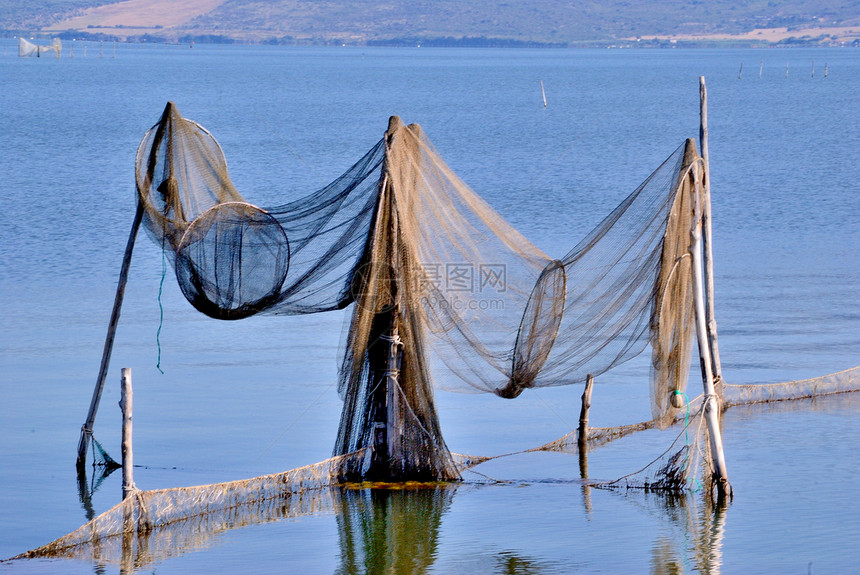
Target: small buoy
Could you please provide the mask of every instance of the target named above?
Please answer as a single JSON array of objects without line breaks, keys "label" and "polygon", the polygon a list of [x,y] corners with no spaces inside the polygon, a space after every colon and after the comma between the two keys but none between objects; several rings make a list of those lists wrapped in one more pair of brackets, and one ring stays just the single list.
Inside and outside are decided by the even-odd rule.
[{"label": "small buoy", "polygon": [[671,391],[671,403],[673,407],[678,409],[682,408],[684,404],[684,399],[681,391],[676,390]]}]

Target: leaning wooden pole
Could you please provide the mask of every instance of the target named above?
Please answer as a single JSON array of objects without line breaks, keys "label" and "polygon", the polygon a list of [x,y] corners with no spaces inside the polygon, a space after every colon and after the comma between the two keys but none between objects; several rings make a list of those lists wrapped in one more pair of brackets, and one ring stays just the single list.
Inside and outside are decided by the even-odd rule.
[{"label": "leaning wooden pole", "polygon": [[114,340],[119,319],[132,256],[133,249],[144,212],[143,205],[139,200],[124,255],[120,272],[114,304],[109,324],[100,367],[86,420],[82,427],[77,453],[77,463],[79,467],[85,465],[89,441],[92,436],[94,423],[110,362]]},{"label": "leaning wooden pole", "polygon": [[[718,384],[722,381],[721,366],[717,337],[717,326],[715,318],[713,257],[712,242],[712,222],[708,142],[707,93],[704,75],[699,78],[700,86],[700,147],[702,151],[703,167],[702,217],[703,225],[702,241],[703,245],[705,303],[706,325],[711,354],[711,362],[714,379]],[[716,392],[721,396],[721,385]]]},{"label": "leaning wooden pole", "polygon": [[715,390],[710,350],[706,325],[702,252],[702,191],[699,183],[701,178],[699,165],[694,163],[693,172],[695,183],[694,201],[695,207],[695,215],[692,233],[693,245],[691,246],[693,266],[693,283],[695,302],[696,331],[704,391],[704,415],[709,434],[713,472],[719,497],[731,496],[732,491],[727,474],[720,429],[720,405]]}]

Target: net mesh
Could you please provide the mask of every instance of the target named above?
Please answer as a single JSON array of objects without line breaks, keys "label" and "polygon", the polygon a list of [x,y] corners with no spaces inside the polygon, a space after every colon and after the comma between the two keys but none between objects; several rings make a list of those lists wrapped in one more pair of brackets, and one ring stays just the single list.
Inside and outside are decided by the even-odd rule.
[{"label": "net mesh", "polygon": [[725,407],[782,401],[806,399],[842,393],[860,391],[860,366],[819,377],[774,384],[722,384],[723,403]]},{"label": "net mesh", "polygon": [[684,390],[689,365],[692,317],[689,250],[695,172],[690,167],[700,160],[691,139],[680,147],[584,239],[560,259],[552,259],[531,244],[450,170],[421,130],[392,116],[384,138],[339,178],[318,192],[279,207],[261,208],[248,203],[231,183],[221,147],[207,130],[185,118],[169,102],[159,122],[144,137],[137,154],[137,184],[147,230],[172,259],[182,292],[194,307],[213,318],[237,319],[258,313],[292,314],[328,311],[355,303],[346,337],[339,389],[345,403],[334,454],[344,454],[372,446],[375,459],[361,474],[416,479],[455,479],[458,475],[440,431],[432,395],[431,364],[448,368],[438,385],[515,397],[527,388],[571,384],[599,374],[639,354],[652,342],[652,405],[659,426],[667,425],[677,411],[667,400],[674,390]]},{"label": "net mesh", "polygon": [[103,468],[108,472],[122,467],[122,465],[112,458],[108,452],[104,448],[94,437],[92,437],[93,453],[93,466]]},{"label": "net mesh", "polygon": [[[250,479],[209,485],[138,492],[75,531],[51,543],[22,554],[16,558],[63,557],[114,563],[131,562],[137,567],[205,546],[211,538],[228,529],[332,510],[344,514],[338,521],[344,532],[355,532],[357,519],[350,517],[369,503],[368,498],[386,498],[390,495],[368,492],[365,488],[421,489],[433,491],[432,499],[449,502],[451,492],[438,483],[401,483],[396,485],[372,483],[343,484],[341,478],[365,467],[372,456],[371,450],[364,450],[289,471]],[[691,400],[676,420],[678,431],[668,448],[640,470],[610,481],[585,480],[586,485],[611,489],[635,489],[668,494],[703,491],[710,493],[713,487],[706,425],[702,422],[703,396]],[[858,367],[816,378],[775,384],[728,386],[725,407],[809,399],[860,391],[860,371]],[[588,427],[587,449],[591,450],[632,433],[655,428],[656,421],[650,421],[614,427]],[[574,454],[578,452],[577,432],[574,431],[554,441],[527,451],[559,451]],[[451,457],[459,473],[488,461],[513,454],[474,456],[452,453]],[[351,494],[347,491],[354,487],[361,490]],[[742,399],[734,389],[744,390]]]},{"label": "net mesh", "polygon": [[706,489],[710,492],[714,473],[708,438],[708,431],[703,419],[703,408],[690,415],[685,416],[682,428],[667,449],[641,469],[611,481],[589,481],[590,485],[603,488],[641,489],[647,491],[671,493],[681,493]]},{"label": "net mesh", "polygon": [[62,45],[60,38],[54,38],[50,45],[40,45],[30,42],[23,38],[19,38],[18,47],[18,57],[40,57],[44,54],[47,54],[53,52],[57,58],[61,57]]},{"label": "net mesh", "polygon": [[120,503],[71,533],[49,544],[23,554],[18,557],[74,557],[80,554],[91,557],[93,546],[98,546],[100,554],[129,543],[122,536],[132,534],[139,540],[136,545],[143,545],[151,533],[158,532],[160,545],[169,547],[173,543],[171,534],[191,540],[199,533],[209,531],[212,526],[249,523],[276,519],[296,513],[311,513],[320,505],[316,503],[308,504],[321,492],[324,499],[327,495],[326,489],[336,485],[345,468],[357,466],[368,454],[362,451],[285,472],[225,483],[147,491],[136,490]]},{"label": "net mesh", "polygon": [[[640,471],[615,480],[590,484],[679,493],[712,476],[701,396],[685,406],[671,400],[685,392],[692,350],[693,309],[691,245],[699,158],[691,139],[679,148],[570,252],[555,260],[527,241],[448,168],[419,127],[392,117],[384,137],[338,179],[310,196],[265,209],[247,202],[231,183],[222,150],[210,133],[168,104],[159,122],[143,138],[136,159],[137,188],[147,231],[172,260],[182,293],[197,310],[217,319],[239,319],[259,313],[288,314],[314,313],[353,306],[345,341],[339,388],[345,404],[332,460],[278,474],[222,484],[138,492],[78,530],[24,556],[90,556],[94,552],[126,556],[130,545],[138,549],[192,548],[199,533],[314,511],[344,481],[370,479],[440,481],[458,480],[463,470],[494,458],[452,454],[445,445],[433,401],[433,375],[446,387],[517,397],[524,389],[582,382],[638,355],[651,343],[651,421],[611,428],[589,428],[586,444],[590,449],[639,430],[685,422],[671,447]],[[719,384],[726,406],[811,397],[860,390],[860,367],[824,377],[783,384],[740,386]],[[579,443],[574,432],[534,450],[573,451]],[[156,542],[147,537],[154,532],[167,534]],[[355,530],[347,512],[342,526]]]},{"label": "net mesh", "polygon": [[[710,491],[713,472],[707,428],[701,423],[705,396],[701,395],[689,401],[683,412],[677,414],[671,423],[682,424],[682,429],[668,449],[641,470],[612,481],[592,482],[594,486],[614,488],[636,488],[652,491],[681,492],[703,488]],[[814,378],[770,384],[753,384],[733,385],[722,383],[718,386],[723,399],[711,398],[719,402],[723,411],[732,407],[813,399],[860,391],[860,366],[853,368]],[[591,450],[636,432],[657,428],[657,420],[653,420],[613,427],[587,427],[585,449]],[[554,451],[576,454],[581,449],[577,430],[530,451]],[[475,464],[483,462],[487,458],[477,458]],[[467,459],[464,465],[469,466]]]}]

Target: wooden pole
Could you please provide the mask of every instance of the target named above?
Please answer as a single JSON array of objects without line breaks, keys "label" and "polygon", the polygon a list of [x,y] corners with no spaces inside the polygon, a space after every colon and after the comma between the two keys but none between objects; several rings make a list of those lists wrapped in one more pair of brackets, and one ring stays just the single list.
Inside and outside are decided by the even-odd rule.
[{"label": "wooden pole", "polygon": [[89,441],[92,436],[94,422],[99,405],[110,361],[111,354],[122,305],[134,245],[144,211],[143,204],[139,201],[128,239],[119,277],[115,299],[104,346],[103,354],[95,388],[92,396],[87,418],[81,429],[81,433],[77,453],[77,465],[80,467],[85,465]]},{"label": "wooden pole", "polygon": [[591,404],[591,399],[594,377],[590,372],[587,376],[586,384],[582,396],[582,403],[579,421],[578,436],[578,448],[581,478],[586,479],[588,475],[587,457],[588,415]]},{"label": "wooden pole", "polygon": [[403,426],[399,379],[401,358],[402,343],[399,336],[398,322],[399,308],[395,304],[392,314],[391,328],[387,339],[389,344],[388,362],[386,372],[387,395],[386,400],[386,418],[387,452],[390,470],[396,476],[400,476],[403,471],[402,460],[404,456],[402,442],[404,430]]},{"label": "wooden pole", "polygon": [[732,493],[727,473],[721,438],[719,402],[715,393],[709,343],[706,329],[702,251],[702,193],[698,184],[700,176],[698,164],[694,164],[693,170],[696,183],[695,200],[695,221],[692,231],[693,244],[691,248],[694,272],[693,278],[695,301],[696,330],[703,382],[704,398],[704,417],[708,427],[712,461],[718,494],[721,498]]},{"label": "wooden pole", "polygon": [[121,446],[123,477],[122,485],[123,499],[129,496],[135,489],[133,478],[132,422],[133,410],[133,400],[131,368],[122,368],[121,373],[121,398],[119,404],[122,411],[122,441]]},{"label": "wooden pole", "polygon": [[[717,336],[717,324],[715,319],[714,292],[713,254],[712,241],[712,221],[708,143],[707,92],[704,76],[700,76],[700,147],[702,151],[703,166],[702,207],[703,233],[704,270],[706,307],[705,311],[708,339],[710,346],[712,371],[716,382],[722,382],[720,359]],[[722,386],[717,391],[722,395]]]}]

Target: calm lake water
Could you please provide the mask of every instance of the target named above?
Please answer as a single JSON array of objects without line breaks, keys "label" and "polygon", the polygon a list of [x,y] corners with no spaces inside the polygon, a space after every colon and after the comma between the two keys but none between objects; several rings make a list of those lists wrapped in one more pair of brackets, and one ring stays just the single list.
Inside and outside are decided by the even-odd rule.
[{"label": "calm lake water", "polygon": [[[105,45],[78,43],[60,59],[17,59],[15,42],[4,38],[0,75],[0,339],[0,559],[46,544],[113,506],[122,497],[120,472],[100,482],[86,506],[80,499],[73,460],[97,373],[120,265],[134,210],[134,156],[140,140],[169,100],[213,133],[226,153],[234,182],[249,201],[266,206],[301,197],[334,179],[382,137],[391,114],[421,125],[451,168],[548,255],[563,255],[686,138],[698,135],[698,77],[708,82],[717,306],[723,373],[729,383],[769,383],[817,376],[860,365],[860,51],[851,49],[729,50],[484,50]],[[698,496],[671,498],[582,488],[576,455],[537,453],[499,459],[476,468],[459,487],[413,492],[341,492],[320,495],[313,512],[215,533],[165,559],[135,566],[138,573],[285,572],[322,573],[711,573],[849,573],[860,566],[859,457],[860,399],[851,395],[775,407],[733,408],[724,415],[723,436],[734,501],[716,512]],[[120,457],[119,369],[134,369],[135,484],[146,490],[241,479],[318,462],[330,456],[342,406],[334,386],[344,314],[260,318],[218,323],[191,309],[168,271],[159,301],[163,257],[143,233],[138,239],[107,385],[94,434],[114,457]],[[582,386],[526,392],[516,400],[439,391],[436,399],[447,444],[455,452],[490,456],[540,446],[576,428]],[[647,356],[600,377],[594,392],[591,423],[599,427],[649,419]],[[676,431],[638,433],[590,453],[590,476],[608,480],[638,470],[669,446]],[[117,573],[118,564],[39,560],[0,563],[0,573]],[[486,476],[512,482],[487,485]]]}]

